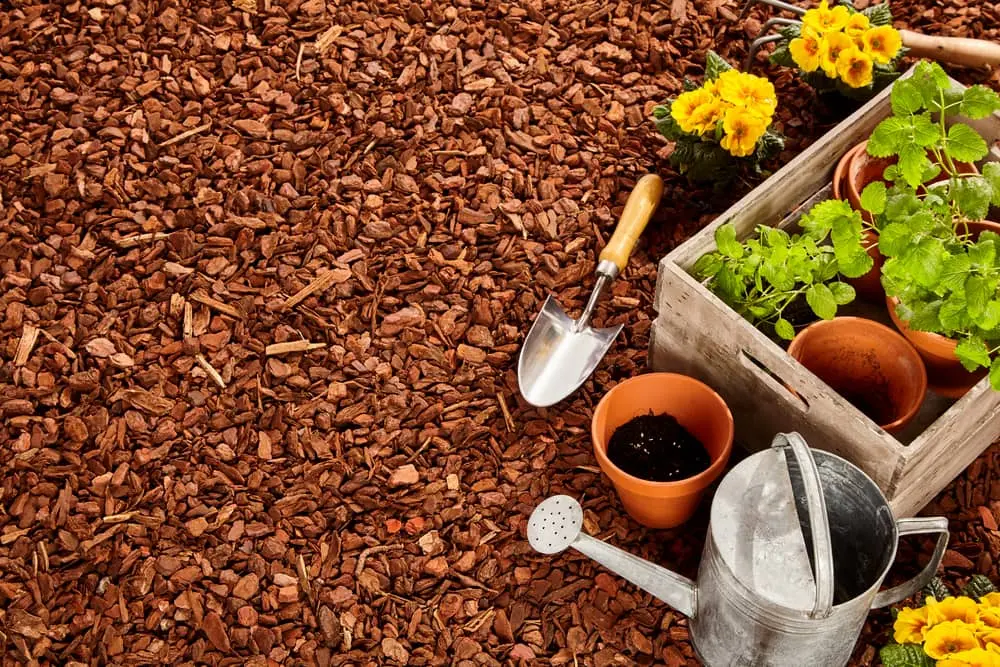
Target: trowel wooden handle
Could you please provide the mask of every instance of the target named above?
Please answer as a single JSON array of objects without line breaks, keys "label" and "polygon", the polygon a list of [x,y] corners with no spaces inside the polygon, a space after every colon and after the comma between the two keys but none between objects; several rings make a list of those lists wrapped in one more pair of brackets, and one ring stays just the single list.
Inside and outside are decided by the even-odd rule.
[{"label": "trowel wooden handle", "polygon": [[638,240],[658,205],[663,191],[663,183],[661,178],[654,174],[647,174],[638,181],[630,194],[617,226],[610,240],[599,256],[599,260],[613,262],[619,271],[623,271]]},{"label": "trowel wooden handle", "polygon": [[903,43],[909,50],[908,55],[919,58],[926,58],[958,65],[973,67],[981,67],[985,65],[1000,65],[1000,44],[988,41],[968,38],[930,36],[906,30],[899,30]]}]

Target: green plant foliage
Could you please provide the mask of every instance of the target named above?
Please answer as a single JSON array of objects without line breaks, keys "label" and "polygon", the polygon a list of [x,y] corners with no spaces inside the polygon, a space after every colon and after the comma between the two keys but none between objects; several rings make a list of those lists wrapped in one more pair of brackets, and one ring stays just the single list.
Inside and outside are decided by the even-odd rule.
[{"label": "green plant foliage", "polygon": [[923,597],[932,597],[938,600],[942,600],[951,594],[944,582],[940,577],[935,577],[923,588]]},{"label": "green plant foliage", "polygon": [[928,656],[919,644],[890,644],[880,649],[879,656],[884,667],[934,667],[936,661]]},{"label": "green plant foliage", "polygon": [[874,215],[879,234],[879,252],[887,258],[882,269],[882,282],[888,294],[900,299],[899,313],[913,329],[941,334],[957,340],[956,355],[967,369],[989,368],[992,387],[1000,389],[1000,236],[992,232],[970,233],[969,223],[985,219],[992,205],[1000,204],[1000,164],[985,164],[982,175],[961,171],[957,163],[978,161],[988,153],[988,145],[976,131],[962,123],[947,124],[947,117],[957,114],[981,118],[1000,109],[1000,95],[980,85],[961,91],[954,90],[944,70],[936,63],[920,62],[911,78],[896,82],[891,93],[893,115],[878,124],[868,143],[868,153],[878,157],[897,156],[898,162],[884,174],[893,181],[889,189],[880,184],[868,186],[862,194],[862,206]]},{"label": "green plant foliage", "polygon": [[988,577],[980,574],[971,576],[970,580],[962,590],[962,595],[972,598],[974,600],[978,600],[991,593],[997,592],[996,587]]},{"label": "green plant foliage", "polygon": [[707,284],[709,288],[731,307],[758,327],[771,328],[779,338],[789,340],[795,336],[795,326],[787,314],[803,299],[816,318],[832,319],[839,307],[852,302],[855,297],[854,287],[840,280],[840,276],[855,277],[866,274],[872,267],[872,259],[862,247],[863,226],[860,214],[843,201],[831,200],[816,205],[801,220],[802,233],[791,235],[785,231],[765,226],[758,227],[758,236],[743,242],[738,241],[735,228],[730,224],[720,226],[715,233],[717,250],[702,256],[693,267],[692,273]]}]

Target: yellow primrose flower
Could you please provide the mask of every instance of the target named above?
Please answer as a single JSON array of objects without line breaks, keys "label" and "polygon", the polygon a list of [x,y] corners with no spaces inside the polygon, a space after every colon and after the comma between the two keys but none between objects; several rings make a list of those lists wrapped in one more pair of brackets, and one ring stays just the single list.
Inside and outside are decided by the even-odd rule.
[{"label": "yellow primrose flower", "polygon": [[984,646],[996,646],[1000,645],[1000,629],[988,626],[980,622],[975,629],[975,633],[980,641]]},{"label": "yellow primrose flower", "polygon": [[924,644],[924,650],[927,655],[936,660],[941,660],[951,655],[981,647],[979,642],[971,628],[961,621],[947,621],[930,628],[927,632]]},{"label": "yellow primrose flower", "polygon": [[843,81],[853,88],[860,88],[870,85],[873,80],[873,60],[855,46],[841,52],[837,61],[837,72]]},{"label": "yellow primrose flower", "polygon": [[703,88],[683,93],[678,96],[671,106],[670,113],[682,131],[690,133],[697,131],[692,117],[696,109],[700,106],[714,102],[714,95]]},{"label": "yellow primrose flower", "polygon": [[830,33],[825,36],[822,46],[820,56],[820,65],[826,75],[830,78],[837,78],[837,64],[840,54],[844,51],[855,47],[851,39],[845,33]]},{"label": "yellow primrose flower", "polygon": [[729,70],[721,74],[717,81],[718,93],[722,100],[735,106],[740,106],[757,112],[769,121],[776,108],[777,104],[775,88],[771,82],[764,78],[734,70]]},{"label": "yellow primrose flower", "polygon": [[887,64],[897,55],[902,46],[902,39],[899,32],[890,26],[882,26],[868,30],[862,34],[861,39],[864,51],[878,64]]},{"label": "yellow primrose flower", "polygon": [[714,131],[719,121],[722,120],[725,113],[725,106],[719,101],[714,99],[709,102],[704,103],[698,106],[692,113],[690,117],[690,121],[694,128],[694,131],[702,135]]},{"label": "yellow primrose flower", "polygon": [[985,605],[989,607],[1000,607],[1000,592],[992,592],[980,598],[980,602]]},{"label": "yellow primrose flower", "polygon": [[850,18],[850,14],[846,6],[838,5],[831,9],[828,6],[827,0],[822,0],[818,8],[812,9],[806,12],[803,16],[803,25],[812,29],[820,33],[835,32],[844,28]]},{"label": "yellow primrose flower", "polygon": [[950,655],[937,663],[937,667],[1000,667],[1000,654],[980,648],[977,648]]},{"label": "yellow primrose flower", "polygon": [[978,613],[978,618],[981,623],[987,627],[1000,629],[1000,609],[986,605],[980,603]]},{"label": "yellow primrose flower", "polygon": [[940,601],[929,598],[927,602],[928,612],[928,623],[932,626],[948,621],[959,621],[969,624],[975,624],[978,619],[979,607],[972,599],[964,596],[958,597],[949,596]]},{"label": "yellow primrose flower", "polygon": [[803,26],[800,37],[793,39],[789,44],[789,50],[793,60],[804,72],[815,72],[819,67],[821,54],[824,42],[823,38],[813,30]]},{"label": "yellow primrose flower", "polygon": [[750,155],[754,150],[758,141],[767,129],[767,121],[758,116],[744,109],[733,108],[726,112],[723,124],[725,134],[720,142],[722,147],[735,157],[744,157]]},{"label": "yellow primrose flower", "polygon": [[863,34],[870,28],[870,22],[867,16],[861,13],[855,13],[850,16],[844,28],[844,32],[852,39],[859,48],[863,47],[861,39]]},{"label": "yellow primrose flower", "polygon": [[927,607],[914,608],[903,608],[899,613],[894,624],[894,640],[898,643],[922,643],[924,639],[928,625],[928,611]]}]

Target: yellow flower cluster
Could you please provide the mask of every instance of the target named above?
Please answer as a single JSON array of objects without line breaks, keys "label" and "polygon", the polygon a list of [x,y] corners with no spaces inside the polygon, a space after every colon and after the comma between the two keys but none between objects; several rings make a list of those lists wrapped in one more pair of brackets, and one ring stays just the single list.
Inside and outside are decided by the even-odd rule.
[{"label": "yellow flower cluster", "polygon": [[818,8],[807,11],[804,16],[800,35],[789,43],[789,51],[795,63],[805,72],[813,72],[821,69],[826,76],[832,79],[840,79],[854,89],[872,84],[874,63],[887,64],[896,57],[902,46],[902,40],[899,32],[890,26],[872,27],[867,16],[860,13],[851,13],[846,6],[840,5],[830,8],[826,0],[822,0]]},{"label": "yellow flower cluster", "polygon": [[901,610],[894,624],[894,639],[899,643],[921,644],[925,653],[936,661],[937,667],[1000,667],[1000,593],[990,593],[978,602],[968,597],[949,597],[939,601],[932,597],[927,598],[924,606],[917,608],[905,608]]},{"label": "yellow flower cluster", "polygon": [[681,94],[671,105],[671,114],[678,125],[684,132],[700,135],[714,133],[721,123],[723,134],[720,143],[723,148],[735,157],[744,157],[753,153],[759,140],[769,127],[777,105],[775,88],[767,79],[735,70],[729,70],[720,74],[716,81],[707,81],[701,88]]}]

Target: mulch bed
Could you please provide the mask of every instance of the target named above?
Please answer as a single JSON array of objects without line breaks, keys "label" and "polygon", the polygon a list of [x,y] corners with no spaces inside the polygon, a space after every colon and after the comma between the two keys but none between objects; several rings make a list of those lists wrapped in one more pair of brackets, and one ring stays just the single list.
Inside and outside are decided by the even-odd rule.
[{"label": "mulch bed", "polygon": [[[695,664],[684,618],[580,556],[539,557],[522,533],[531,508],[550,493],[583,498],[587,530],[633,552],[693,575],[704,531],[704,512],[682,531],[644,531],[629,521],[594,464],[587,432],[591,408],[611,384],[644,370],[657,260],[753,185],[745,184],[720,196],[687,185],[666,164],[670,148],[649,126],[649,110],[699,73],[708,47],[738,62],[766,14],[760,8],[741,26],[735,0],[488,2],[69,0],[15,3],[0,16],[0,455],[0,638],[5,664],[494,665],[520,661],[560,665]],[[598,372],[571,401],[536,411],[519,400],[515,372],[518,347],[548,291],[574,310],[588,295],[596,258],[636,177],[655,169],[668,181],[662,206],[626,273],[599,308],[596,324],[627,326]],[[927,510],[948,513],[954,530],[944,573],[955,584],[976,571],[996,576],[1000,479],[996,447],[983,456]],[[1000,11],[989,3],[925,0],[895,3],[901,23],[924,31],[999,39]],[[781,102],[779,127],[790,139],[783,163],[832,125],[788,72],[771,71]],[[878,612],[859,646],[857,664],[871,665],[889,615]],[[999,82],[996,75],[960,70],[962,80]],[[900,555],[911,567],[926,545],[917,542]]]}]

